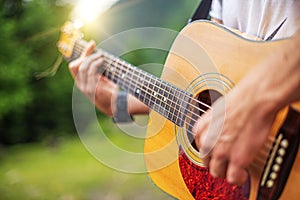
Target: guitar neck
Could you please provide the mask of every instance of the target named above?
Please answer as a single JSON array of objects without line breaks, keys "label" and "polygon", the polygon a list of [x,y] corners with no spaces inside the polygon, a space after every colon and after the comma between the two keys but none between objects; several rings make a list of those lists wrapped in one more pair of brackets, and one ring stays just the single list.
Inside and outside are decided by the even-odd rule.
[{"label": "guitar neck", "polygon": [[[113,55],[98,48],[97,51],[102,51],[104,58],[104,64],[99,68],[98,72],[102,74],[110,80],[117,84],[120,88],[132,95],[145,104],[175,124],[179,126],[183,126],[189,103],[192,101],[192,95],[189,93],[169,83],[164,81],[153,75],[140,69]],[[80,56],[84,48],[87,44],[87,42],[83,40],[78,40],[75,44],[71,58],[69,60],[74,60]]]}]

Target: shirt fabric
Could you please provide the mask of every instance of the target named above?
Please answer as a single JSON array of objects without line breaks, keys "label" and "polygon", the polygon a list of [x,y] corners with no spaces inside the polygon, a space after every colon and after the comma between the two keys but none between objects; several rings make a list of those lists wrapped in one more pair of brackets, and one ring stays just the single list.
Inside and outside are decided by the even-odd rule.
[{"label": "shirt fabric", "polygon": [[292,36],[300,27],[300,0],[213,0],[210,13],[210,16],[217,19],[222,20],[224,25],[232,28],[237,29],[243,32],[260,38],[265,39],[273,33],[286,18],[286,20],[275,36],[274,39],[284,38]]}]

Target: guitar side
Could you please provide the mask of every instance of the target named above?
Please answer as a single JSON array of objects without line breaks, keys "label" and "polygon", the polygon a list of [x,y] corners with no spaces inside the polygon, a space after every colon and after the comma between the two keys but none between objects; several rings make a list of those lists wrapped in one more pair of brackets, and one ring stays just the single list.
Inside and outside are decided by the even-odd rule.
[{"label": "guitar side", "polygon": [[[209,22],[198,21],[191,24],[184,28],[176,39],[169,53],[162,75],[162,79],[175,85],[183,89],[188,88],[190,84],[196,82],[194,80],[207,81],[200,78],[205,74],[219,74],[229,78],[232,83],[237,84],[245,75],[254,66],[287,41],[281,40],[270,42],[261,42],[244,39],[237,35],[222,27]],[[194,199],[186,185],[181,173],[178,159],[180,154],[176,129],[173,124],[162,117],[157,113],[152,111],[150,115],[150,121],[148,125],[147,136],[145,143],[145,162],[151,178],[158,187],[173,196],[179,199]],[[300,161],[299,152],[291,172],[293,176],[288,179],[285,189],[282,194],[282,199],[290,199],[297,198],[300,194],[295,188],[294,183],[300,181]],[[255,199],[258,191],[255,189],[259,183],[261,172],[253,171],[250,170],[251,182],[250,199]],[[270,134],[274,136],[283,122],[287,112],[285,108],[278,116],[276,121]],[[206,89],[215,89],[216,85],[212,84],[207,85],[196,89],[194,95]],[[221,88],[226,93],[231,89],[222,85]]]}]

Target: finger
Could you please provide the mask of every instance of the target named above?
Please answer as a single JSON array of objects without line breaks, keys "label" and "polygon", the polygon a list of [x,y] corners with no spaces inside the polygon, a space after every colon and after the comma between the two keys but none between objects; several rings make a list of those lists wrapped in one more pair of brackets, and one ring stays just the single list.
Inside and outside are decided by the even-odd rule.
[{"label": "finger", "polygon": [[195,139],[195,142],[200,154],[200,158],[202,163],[203,164],[207,167],[208,167],[211,157],[209,151],[205,149],[209,149],[210,148],[206,146],[205,139],[203,139],[203,135],[205,135],[207,131],[209,124],[209,117],[203,117],[205,118],[200,118],[195,124],[193,129],[193,133],[195,136],[194,141]]},{"label": "finger", "polygon": [[88,83],[87,86],[87,91],[90,96],[90,97],[94,98],[94,97],[96,90],[98,84],[100,84],[99,79],[100,74],[96,73],[98,72],[98,68],[103,65],[104,61],[103,58],[99,58],[92,62],[90,67],[87,73],[87,77],[89,77],[91,83]]},{"label": "finger", "polygon": [[78,70],[83,61],[85,57],[91,54],[95,48],[95,43],[94,41],[90,41],[87,45],[85,49],[79,58],[76,59],[69,63],[69,69],[73,78],[75,78],[77,76]]},{"label": "finger", "polygon": [[80,56],[85,57],[89,55],[94,51],[95,47],[96,46],[95,41],[94,42],[93,40],[89,42],[85,48],[85,49],[82,54],[82,55]]},{"label": "finger", "polygon": [[69,70],[73,78],[75,78],[77,76],[78,70],[79,67],[82,62],[82,59],[77,59],[69,63],[68,68],[69,66]]},{"label": "finger", "polygon": [[[80,66],[78,70],[77,76],[76,78],[78,82],[83,88],[85,90],[86,87],[88,83],[87,81],[91,77],[87,76],[91,74],[88,74],[89,69],[93,64],[93,62],[97,61],[97,60],[102,58],[103,56],[103,54],[99,52],[96,53],[89,56],[85,59],[84,60]],[[96,75],[96,74],[97,73],[93,74]]]},{"label": "finger", "polygon": [[240,185],[246,182],[248,177],[247,169],[241,166],[235,165],[234,163],[230,162],[228,165],[226,177],[226,180],[231,184]]},{"label": "finger", "polygon": [[227,167],[228,163],[228,160],[224,158],[217,158],[213,156],[208,165],[209,167],[209,171],[211,175],[215,178],[225,178],[226,176]]},{"label": "finger", "polygon": [[207,155],[202,157],[201,160],[202,164],[206,167],[209,168],[210,163],[212,156],[211,158],[211,154],[207,154]]},{"label": "finger", "polygon": [[218,142],[214,147],[214,148],[211,154],[211,160],[209,164],[209,170],[212,176],[216,178],[225,178],[228,164],[229,156],[228,152],[230,152],[230,143],[224,142]]},{"label": "finger", "polygon": [[199,140],[195,141],[198,147],[200,147],[202,143],[201,141],[201,137],[205,134],[205,132],[207,129],[209,125],[211,117],[210,119],[209,111],[208,113],[207,113],[199,118],[194,125],[192,130],[193,134],[196,137],[194,138],[199,138],[197,139]]}]

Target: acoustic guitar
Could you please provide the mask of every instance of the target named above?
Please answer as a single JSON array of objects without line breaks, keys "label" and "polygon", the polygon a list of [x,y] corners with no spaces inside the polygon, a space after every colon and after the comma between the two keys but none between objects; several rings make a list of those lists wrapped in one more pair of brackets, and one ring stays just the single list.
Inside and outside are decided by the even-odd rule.
[{"label": "acoustic guitar", "polygon": [[[228,184],[225,179],[216,179],[210,176],[208,169],[203,166],[199,152],[195,146],[194,139],[191,133],[194,123],[210,106],[216,99],[230,91],[243,77],[250,69],[287,41],[281,40],[266,42],[246,39],[220,25],[207,21],[196,21],[186,26],[177,36],[169,52],[162,74],[161,78],[156,77],[104,51],[105,65],[98,71],[115,83],[121,88],[131,94],[151,108],[150,118],[144,148],[146,166],[151,178],[157,186],[177,199],[275,199],[300,199],[300,158],[299,154],[300,126],[299,101],[280,111],[277,117],[267,140],[248,169],[248,181],[243,185],[237,186]],[[79,57],[87,42],[83,40],[81,32],[73,26],[72,22],[67,22],[62,28],[62,32],[58,47],[66,59],[70,61]]]}]

